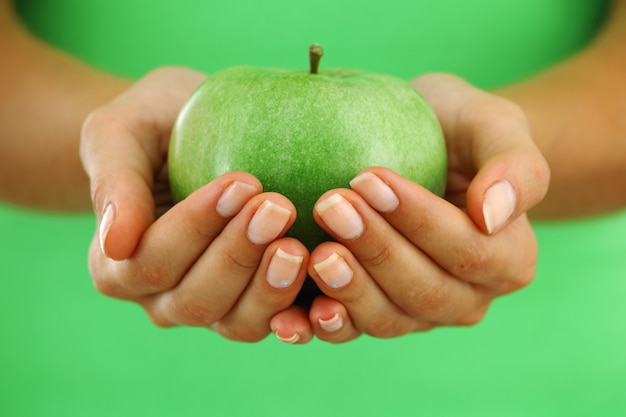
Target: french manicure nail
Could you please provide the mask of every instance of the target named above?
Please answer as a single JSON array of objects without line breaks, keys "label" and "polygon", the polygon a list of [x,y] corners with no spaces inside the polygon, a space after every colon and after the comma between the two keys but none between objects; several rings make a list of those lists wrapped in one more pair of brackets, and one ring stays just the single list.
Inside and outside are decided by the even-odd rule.
[{"label": "french manicure nail", "polygon": [[270,242],[278,237],[291,217],[291,211],[276,204],[267,199],[257,210],[250,222],[248,226],[248,237],[250,241],[256,244],[265,244]]},{"label": "french manicure nail", "polygon": [[238,181],[233,181],[223,192],[216,206],[216,210],[222,217],[232,217],[240,211],[248,200],[250,198],[258,191],[253,185]]},{"label": "french manicure nail", "polygon": [[363,196],[368,203],[375,209],[380,212],[386,213],[391,212],[397,208],[399,203],[398,198],[391,188],[378,176],[370,172],[366,172],[357,176],[350,182],[350,186],[356,191]]},{"label": "french manicure nail", "polygon": [[509,218],[515,210],[516,202],[516,195],[514,190],[510,183],[505,180],[501,180],[493,185],[486,191],[483,202],[483,216],[489,235],[498,230]]},{"label": "french manicure nail", "polygon": [[318,319],[318,322],[321,328],[328,332],[333,332],[337,331],[343,327],[343,321],[342,317],[339,313],[335,313],[335,315],[328,320]]},{"label": "french manicure nail", "polygon": [[294,344],[298,342],[300,338],[300,336],[298,333],[294,333],[292,336],[288,337],[281,336],[278,332],[277,330],[274,335],[281,341],[285,343],[292,344]]},{"label": "french manicure nail", "polygon": [[329,286],[333,288],[339,288],[348,284],[351,280],[353,276],[353,271],[341,256],[335,252],[321,262],[313,265],[313,267],[323,281]]},{"label": "french manicure nail", "polygon": [[303,257],[290,254],[283,251],[282,249],[278,248],[274,255],[273,255],[267,270],[266,277],[267,280],[272,287],[279,288],[283,288],[287,287],[293,283],[297,277],[303,261]]},{"label": "french manicure nail", "polygon": [[101,221],[99,229],[99,238],[100,242],[101,250],[104,255],[108,257],[106,249],[106,240],[111,227],[115,218],[116,209],[113,203],[109,203],[106,207],[103,215]]},{"label": "french manicure nail", "polygon": [[358,238],[363,233],[364,229],[363,220],[352,204],[339,194],[334,194],[315,205],[315,209],[326,225],[336,233],[336,235],[345,240],[350,240]]}]

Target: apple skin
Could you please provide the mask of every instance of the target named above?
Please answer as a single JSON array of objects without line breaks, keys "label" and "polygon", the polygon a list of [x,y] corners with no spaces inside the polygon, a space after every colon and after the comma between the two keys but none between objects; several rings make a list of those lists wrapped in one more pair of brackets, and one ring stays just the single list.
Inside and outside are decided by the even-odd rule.
[{"label": "apple skin", "polygon": [[293,202],[298,212],[296,221],[287,234],[298,239],[310,249],[330,238],[314,221],[312,211],[317,198],[330,189],[348,187],[351,179],[363,169],[374,166],[384,166],[440,195],[444,192],[447,168],[446,148],[441,128],[432,110],[418,92],[407,82],[393,76],[350,69],[323,69],[316,75],[306,71],[241,66],[223,70],[209,77],[196,89],[182,109],[173,129],[168,156],[168,167],[172,194],[175,201],[180,201],[196,189],[227,172],[242,171],[255,175],[267,190],[283,194]]}]

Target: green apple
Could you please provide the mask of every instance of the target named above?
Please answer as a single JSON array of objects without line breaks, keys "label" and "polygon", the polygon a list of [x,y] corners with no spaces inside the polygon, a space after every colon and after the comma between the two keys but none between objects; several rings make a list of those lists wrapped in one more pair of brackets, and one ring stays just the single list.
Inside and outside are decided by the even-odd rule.
[{"label": "green apple", "polygon": [[168,163],[171,189],[175,200],[181,200],[196,189],[228,171],[245,171],[254,175],[262,182],[265,191],[273,191],[283,194],[293,202],[297,210],[297,220],[287,233],[298,239],[311,249],[328,237],[313,219],[312,210],[317,199],[327,190],[348,186],[348,182],[362,169],[373,166],[387,167],[440,195],[444,192],[447,167],[446,150],[441,128],[431,109],[417,91],[407,82],[393,76],[352,69],[317,69],[322,49],[315,45],[310,48],[310,70],[262,68],[243,66],[226,69],[207,78],[191,96],[182,109],[174,127],[169,150]]}]

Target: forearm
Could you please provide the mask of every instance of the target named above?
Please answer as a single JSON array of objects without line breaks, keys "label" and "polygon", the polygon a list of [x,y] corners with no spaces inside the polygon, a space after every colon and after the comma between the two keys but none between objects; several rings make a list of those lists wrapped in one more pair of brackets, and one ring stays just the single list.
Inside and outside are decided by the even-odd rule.
[{"label": "forearm", "polygon": [[626,7],[623,1],[616,1],[612,15],[603,30],[588,48],[560,65],[525,82],[500,90],[498,93],[518,103],[527,114],[534,138],[550,165],[552,174],[550,191],[544,200],[533,212],[534,217],[552,218],[588,215],[626,207],[626,111],[626,54],[623,49],[623,43],[626,38]]},{"label": "forearm", "polygon": [[0,75],[0,186],[0,199],[43,209],[62,210],[82,210],[90,207],[89,184],[81,164],[78,153],[81,127],[84,119],[90,111],[109,101],[127,87],[128,81],[98,71],[36,39],[24,29],[13,15],[9,2],[0,2],[0,42],[3,52],[3,63]]}]

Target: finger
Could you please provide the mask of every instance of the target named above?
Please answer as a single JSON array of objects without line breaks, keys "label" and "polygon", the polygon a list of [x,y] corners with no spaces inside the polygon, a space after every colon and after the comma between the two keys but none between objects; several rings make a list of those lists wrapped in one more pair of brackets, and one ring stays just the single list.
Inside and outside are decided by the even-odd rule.
[{"label": "finger", "polygon": [[314,301],[309,312],[309,318],[315,335],[321,340],[333,343],[342,343],[353,340],[362,334],[355,327],[345,306],[336,300],[325,296],[318,296]]},{"label": "finger", "polygon": [[100,246],[104,255],[112,259],[121,260],[131,256],[142,234],[155,219],[155,205],[152,193],[154,171],[159,163],[159,157],[155,156],[156,161],[152,160],[127,129],[118,122],[118,114],[109,110],[101,110],[89,116],[83,127],[81,147],[81,158],[90,179],[93,205],[99,220],[98,233]]},{"label": "finger", "polygon": [[267,245],[285,233],[295,219],[295,207],[284,197],[275,193],[265,193],[252,198],[237,216],[233,218],[207,249],[195,262],[178,285],[171,290],[155,296],[158,300],[155,306],[161,315],[175,323],[193,326],[208,326],[225,317],[235,304],[257,270]]},{"label": "finger", "polygon": [[261,193],[262,187],[259,181],[248,173],[229,173],[213,181],[195,192],[167,212],[145,231],[132,257],[124,262],[113,262],[107,259],[96,251],[92,253],[92,258],[97,264],[92,266],[94,278],[100,287],[108,293],[113,292],[117,298],[134,298],[138,296],[165,291],[176,286],[195,261],[221,232],[227,223],[247,202],[253,196]]},{"label": "finger", "polygon": [[80,152],[82,161],[91,183],[93,205],[99,220],[99,234],[101,247],[104,254],[112,259],[121,260],[131,256],[142,234],[153,221],[155,216],[155,203],[152,194],[155,175],[164,165],[170,131],[179,110],[190,93],[206,75],[190,70],[163,68],[150,73],[114,101],[89,115],[82,127]]},{"label": "finger", "polygon": [[[410,316],[421,320],[449,324],[455,324],[483,309],[485,300],[481,292],[469,283],[456,278],[397,230],[355,193],[348,190],[335,190],[322,196],[315,207],[315,211],[322,226],[348,248],[360,264],[382,289],[391,300]],[[443,245],[445,253],[449,253],[445,233],[434,237],[439,241],[436,245]],[[359,234],[346,231],[346,225],[358,225],[351,228],[362,230]],[[421,213],[418,207],[407,205],[413,212],[409,214],[415,218],[415,211]],[[401,223],[411,222],[408,216],[397,220]],[[405,203],[401,200],[397,209],[393,211],[394,215]],[[421,231],[415,234],[421,235]]]},{"label": "finger", "polygon": [[501,109],[505,106],[501,104],[498,120],[498,124],[494,126],[493,117],[482,113],[474,118],[479,120],[475,122],[473,136],[483,138],[475,148],[475,168],[476,174],[467,191],[467,212],[481,229],[489,234],[496,233],[521,214],[527,211],[541,201],[547,192],[549,181],[549,168],[544,158],[532,141],[524,116],[519,109],[509,108],[507,113]]},{"label": "finger", "polygon": [[[249,341],[258,341],[265,337],[270,330],[270,320],[278,313],[289,308],[293,303],[306,277],[306,266],[308,262],[308,252],[305,246],[293,238],[281,238],[268,246],[256,272],[248,286],[227,315],[212,325],[213,329],[229,339]],[[298,336],[289,335],[289,339],[296,336],[299,340],[305,335],[298,333]],[[280,329],[279,334],[285,336],[284,329]]]},{"label": "finger", "polygon": [[313,336],[308,318],[306,312],[300,307],[294,305],[276,314],[270,321],[270,327],[277,339],[284,343],[291,344],[305,344],[311,341]]},{"label": "finger", "polygon": [[[535,260],[536,246],[535,239],[525,217],[521,217],[504,231],[493,236],[489,236],[479,231],[471,219],[462,210],[411,181],[385,168],[373,168],[365,171],[356,177],[351,183],[354,190],[373,207],[382,205],[377,199],[396,199],[397,203],[392,210],[378,212],[393,229],[399,233],[415,247],[420,249],[426,257],[431,259],[451,276],[467,282],[493,288],[501,287],[498,291],[509,291],[527,285],[534,275]],[[384,224],[379,230],[380,238],[373,238],[372,243],[381,254],[385,253],[381,245],[386,239]],[[511,253],[511,248],[517,248],[522,245],[528,253],[521,256],[517,253]],[[374,222],[371,227],[379,223]]]},{"label": "finger", "polygon": [[[475,88],[459,78],[449,75],[435,74],[414,80],[414,84],[432,106],[441,122],[446,137],[455,141],[448,140],[448,153],[456,156],[451,163],[451,171],[458,170],[473,178],[464,198],[469,215],[482,231],[488,234],[496,233],[504,228],[512,221],[542,200],[548,189],[550,172],[547,163],[533,141],[525,114],[518,106],[511,102]],[[448,180],[450,194],[457,203],[461,199],[454,184],[456,177]],[[465,194],[466,184],[461,183],[458,187]]]},{"label": "finger", "polygon": [[418,329],[418,324],[414,317],[408,315],[393,302],[355,258],[348,249],[335,242],[327,242],[320,245],[312,252],[309,269],[309,275],[314,279],[318,286],[328,297],[338,301],[346,308],[356,330],[380,338],[394,337],[414,331]]}]

